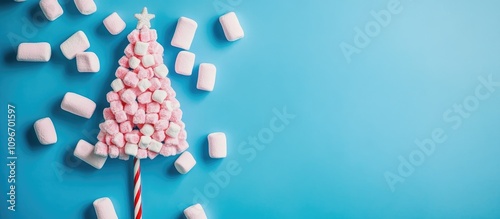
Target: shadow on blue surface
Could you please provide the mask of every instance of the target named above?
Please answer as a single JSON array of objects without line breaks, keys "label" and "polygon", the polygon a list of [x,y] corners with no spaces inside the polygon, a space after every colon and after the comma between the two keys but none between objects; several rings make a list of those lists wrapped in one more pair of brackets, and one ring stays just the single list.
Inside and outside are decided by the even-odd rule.
[{"label": "shadow on blue surface", "polygon": [[85,210],[84,214],[84,218],[87,219],[97,219],[97,218],[94,207],[93,208],[93,203],[90,203]]}]

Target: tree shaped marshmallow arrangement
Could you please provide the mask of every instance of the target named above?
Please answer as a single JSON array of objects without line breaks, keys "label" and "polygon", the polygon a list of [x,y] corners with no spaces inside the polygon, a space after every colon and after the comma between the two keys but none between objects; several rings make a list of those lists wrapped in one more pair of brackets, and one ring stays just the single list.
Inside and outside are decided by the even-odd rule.
[{"label": "tree shaped marshmallow arrangement", "polygon": [[134,197],[135,219],[142,218],[140,159],[148,158],[153,159],[159,154],[165,156],[173,156],[186,150],[189,146],[186,140],[187,136],[185,125],[182,121],[182,114],[179,101],[175,98],[176,94],[172,88],[170,80],[166,77],[168,73],[168,68],[163,62],[163,47],[157,41],[157,33],[155,29],[151,29],[150,20],[154,18],[154,14],[148,14],[146,7],[141,14],[134,15],[138,20],[137,27],[127,36],[129,43],[124,52],[125,54],[118,62],[119,66],[115,73],[116,79],[111,83],[112,91],[108,92],[106,97],[110,105],[103,110],[104,122],[99,125],[100,131],[94,153],[98,155],[126,160],[132,155],[134,162]]}]

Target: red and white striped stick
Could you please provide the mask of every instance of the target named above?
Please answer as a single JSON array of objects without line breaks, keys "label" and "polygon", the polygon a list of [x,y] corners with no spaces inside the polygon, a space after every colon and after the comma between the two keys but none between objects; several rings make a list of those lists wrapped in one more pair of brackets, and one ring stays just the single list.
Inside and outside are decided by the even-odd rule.
[{"label": "red and white striped stick", "polygon": [[134,158],[134,211],[135,219],[142,219],[142,202],[141,198],[142,194],[141,178],[140,159]]}]

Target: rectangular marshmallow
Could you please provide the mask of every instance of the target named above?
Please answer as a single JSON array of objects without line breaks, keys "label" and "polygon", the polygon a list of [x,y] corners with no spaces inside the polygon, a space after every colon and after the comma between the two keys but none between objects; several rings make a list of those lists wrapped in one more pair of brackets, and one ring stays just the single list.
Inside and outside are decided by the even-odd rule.
[{"label": "rectangular marshmallow", "polygon": [[197,84],[197,89],[208,91],[213,91],[216,79],[216,69],[215,65],[208,63],[201,63],[199,67],[199,70]]},{"label": "rectangular marshmallow", "polygon": [[120,16],[115,12],[112,13],[112,14],[107,17],[103,20],[103,23],[106,29],[113,35],[117,35],[123,31],[125,29],[126,25],[126,24]]},{"label": "rectangular marshmallow", "polygon": [[97,219],[118,219],[118,217],[115,211],[113,204],[109,198],[107,197],[102,197],[104,198],[100,198],[94,201],[93,204],[97,217]]},{"label": "rectangular marshmallow", "polygon": [[175,64],[175,69],[176,73],[183,75],[189,76],[193,73],[192,72],[194,66],[195,58],[195,54],[191,52],[185,51],[181,51],[177,56]]},{"label": "rectangular marshmallow", "polygon": [[225,158],[227,155],[227,147],[226,136],[224,133],[220,132],[216,132],[208,135],[209,156],[212,158]]},{"label": "rectangular marshmallow", "polygon": [[47,62],[50,60],[51,56],[51,47],[49,43],[43,42],[39,42],[41,43],[21,43],[18,47],[17,58],[16,56],[17,61],[42,62]]},{"label": "rectangular marshmallow", "polygon": [[92,115],[93,114],[96,107],[96,106],[95,102],[85,97],[75,93],[69,92],[67,92],[64,97],[61,103],[61,108],[66,111],[85,118],[89,119]]},{"label": "rectangular marshmallow", "polygon": [[230,12],[221,16],[219,19],[226,38],[229,41],[235,41],[244,37],[244,32],[235,13],[234,12]]},{"label": "rectangular marshmallow", "polygon": [[83,161],[96,168],[97,169],[101,169],[104,164],[106,161],[107,157],[97,156],[99,155],[94,154],[94,146],[91,144],[83,140],[79,140],[73,153],[75,157],[77,157]]},{"label": "rectangular marshmallow", "polygon": [[96,12],[97,8],[95,3],[94,0],[74,0],[76,7],[81,14],[85,15],[89,15],[95,12]]},{"label": "rectangular marshmallow", "polygon": [[37,120],[34,124],[34,129],[37,137],[39,141],[42,145],[46,145],[53,144],[57,142],[57,136],[55,128],[52,121],[49,117],[48,117]]},{"label": "rectangular marshmallow", "polygon": [[195,166],[196,162],[196,161],[190,152],[186,151],[185,151],[178,157],[174,164],[174,165],[178,172],[182,174],[186,174],[188,172]]},{"label": "rectangular marshmallow", "polygon": [[197,27],[197,23],[193,20],[185,17],[180,17],[177,23],[177,25],[171,43],[172,46],[187,50],[189,50],[193,41]]},{"label": "rectangular marshmallow", "polygon": [[79,53],[76,55],[77,69],[80,72],[90,72],[94,73],[99,71],[100,69],[100,63],[98,58],[96,54],[92,52],[81,52],[83,53]]},{"label": "rectangular marshmallow", "polygon": [[49,21],[53,21],[59,17],[63,14],[63,10],[61,6],[58,2],[57,0],[40,0],[39,5],[42,11],[45,16]]},{"label": "rectangular marshmallow", "polygon": [[89,48],[90,44],[87,37],[83,31],[77,31],[76,33],[71,36],[60,45],[60,48],[63,54],[66,58],[70,60],[74,58],[79,53],[83,52]]},{"label": "rectangular marshmallow", "polygon": [[186,218],[189,219],[207,219],[207,217],[203,208],[200,204],[196,204],[187,208],[183,211]]}]

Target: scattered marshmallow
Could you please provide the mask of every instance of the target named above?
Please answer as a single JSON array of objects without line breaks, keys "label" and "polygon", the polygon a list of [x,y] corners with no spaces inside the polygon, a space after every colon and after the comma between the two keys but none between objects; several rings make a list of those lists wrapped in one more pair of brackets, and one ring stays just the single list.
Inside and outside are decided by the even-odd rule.
[{"label": "scattered marshmallow", "polygon": [[197,84],[197,89],[208,91],[213,91],[214,85],[215,85],[216,75],[216,69],[215,65],[208,63],[201,63],[199,67],[198,79]]},{"label": "scattered marshmallow", "polygon": [[107,157],[97,156],[99,155],[94,154],[94,146],[84,140],[79,140],[73,153],[75,157],[77,157],[97,169],[101,169],[104,164],[106,161]]},{"label": "scattered marshmallow", "polygon": [[97,217],[97,219],[118,219],[118,217],[115,211],[113,204],[109,198],[108,197],[105,197],[97,199],[93,202],[93,204]]},{"label": "scattered marshmallow", "polygon": [[90,47],[90,44],[87,37],[83,31],[77,31],[76,33],[71,36],[60,45],[60,48],[63,54],[66,58],[70,60],[74,58],[78,53],[82,53],[83,52]]},{"label": "scattered marshmallow", "polygon": [[184,210],[184,214],[187,219],[207,219],[207,217],[203,208],[200,204],[196,204],[189,207]]},{"label": "scattered marshmallow", "polygon": [[100,69],[100,63],[98,58],[96,54],[92,52],[81,52],[83,53],[78,53],[76,56],[77,68],[79,72],[92,72],[94,73],[99,71]]},{"label": "scattered marshmallow", "polygon": [[227,155],[227,147],[226,136],[224,133],[220,132],[216,132],[208,135],[209,156],[212,158],[225,158]]},{"label": "scattered marshmallow", "polygon": [[57,0],[40,0],[39,5],[43,13],[49,21],[53,21],[59,17],[63,14],[63,10],[61,6],[58,2]]},{"label": "scattered marshmallow", "polygon": [[50,60],[51,56],[51,47],[49,43],[43,42],[39,42],[41,43],[21,43],[18,47],[17,57],[17,61],[40,62],[47,62]]},{"label": "scattered marshmallow", "polygon": [[196,161],[190,152],[186,151],[185,151],[178,157],[174,164],[174,165],[178,172],[182,174],[186,174],[188,172],[195,166],[196,162]]},{"label": "scattered marshmallow", "polygon": [[84,15],[89,15],[97,11],[97,7],[94,1],[92,0],[74,0],[76,6],[79,12]]},{"label": "scattered marshmallow", "polygon": [[56,131],[52,120],[48,117],[37,120],[34,124],[34,129],[37,137],[39,141],[42,145],[46,145],[53,144],[57,142],[57,136]]},{"label": "scattered marshmallow", "polygon": [[191,52],[185,51],[181,51],[177,56],[175,64],[175,69],[176,73],[183,75],[189,76],[193,73],[192,72],[194,66],[195,58],[195,54]]},{"label": "scattered marshmallow", "polygon": [[139,42],[136,42],[134,49],[134,53],[137,55],[143,56],[144,55],[148,52],[149,43],[145,42],[137,41]]},{"label": "scattered marshmallow", "polygon": [[125,146],[125,153],[131,156],[136,156],[138,151],[138,145],[129,143],[128,142]]},{"label": "scattered marshmallow", "polygon": [[93,114],[96,107],[96,106],[95,102],[85,97],[75,93],[69,92],[67,92],[64,96],[64,97],[61,103],[61,108],[66,111],[85,118],[89,119],[92,115]]},{"label": "scattered marshmallow", "polygon": [[189,50],[193,41],[197,27],[197,23],[193,20],[185,17],[180,17],[178,20],[177,24],[171,44],[172,46],[187,50]]},{"label": "scattered marshmallow", "polygon": [[244,32],[235,13],[233,12],[229,12],[229,13],[222,15],[219,19],[226,38],[229,41],[235,41],[244,37]]},{"label": "scattered marshmallow", "polygon": [[120,16],[115,12],[112,13],[112,14],[107,17],[103,20],[103,23],[107,30],[113,35],[117,35],[121,33],[125,28],[126,26],[126,24]]},{"label": "scattered marshmallow", "polygon": [[111,86],[114,92],[117,92],[121,90],[125,87],[122,80],[118,78],[114,80],[113,80],[111,84]]},{"label": "scattered marshmallow", "polygon": [[166,135],[167,135],[173,138],[177,138],[178,135],[181,129],[181,127],[177,124],[173,122],[170,122],[168,129],[166,131]]},{"label": "scattered marshmallow", "polygon": [[169,71],[166,65],[165,64],[162,64],[158,65],[158,66],[154,68],[154,73],[155,73],[157,77],[163,78],[167,76],[169,72]]},{"label": "scattered marshmallow", "polygon": [[163,90],[156,90],[152,95],[152,100],[153,100],[159,103],[164,103],[162,102],[166,99],[167,95],[167,92]]}]

